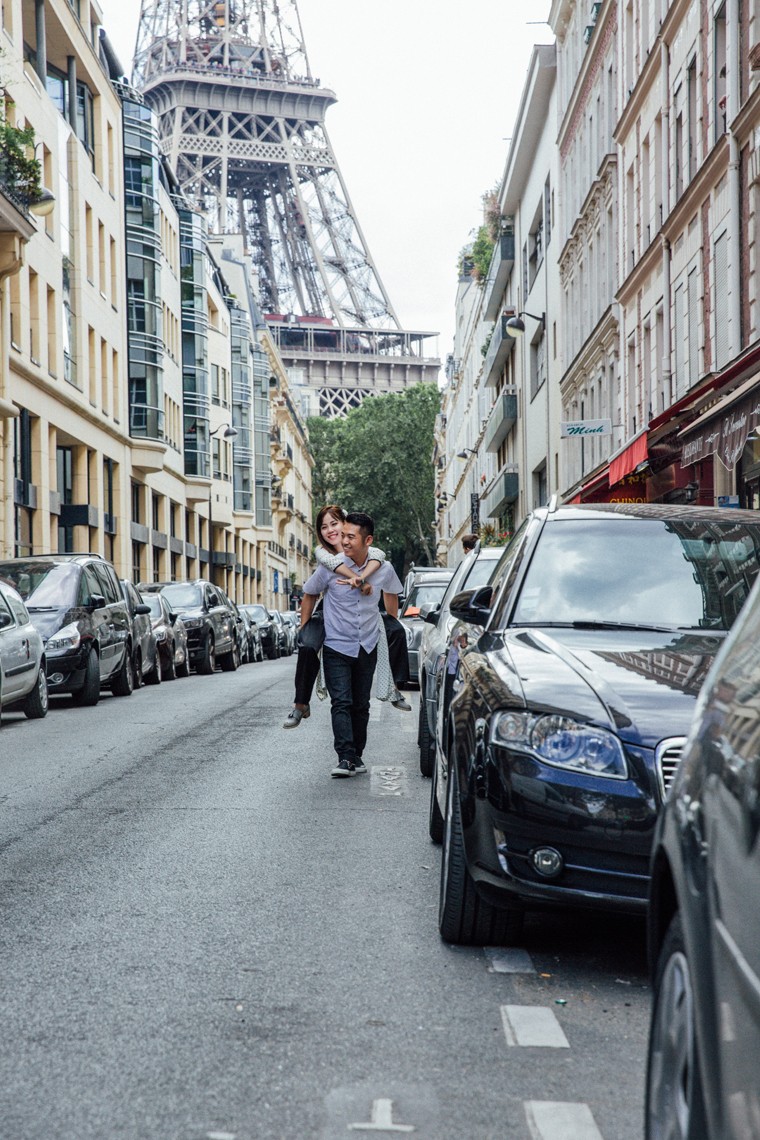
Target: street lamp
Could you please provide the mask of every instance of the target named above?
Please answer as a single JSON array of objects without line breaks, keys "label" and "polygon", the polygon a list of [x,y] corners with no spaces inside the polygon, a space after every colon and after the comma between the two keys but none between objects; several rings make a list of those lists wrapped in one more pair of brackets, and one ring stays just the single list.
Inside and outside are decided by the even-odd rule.
[{"label": "street lamp", "polygon": [[56,199],[51,190],[46,187],[42,187],[36,200],[29,205],[29,210],[33,215],[44,217],[50,215],[55,207],[56,203]]},{"label": "street lamp", "polygon": [[525,334],[525,325],[521,317],[526,316],[541,323],[543,333],[546,327],[545,314],[543,312],[540,316],[532,314],[526,311],[521,311],[518,315],[510,318],[506,321],[506,329],[512,337],[519,337]]},{"label": "street lamp", "polygon": [[474,449],[464,447],[457,453],[457,457],[461,459],[466,460],[469,454],[476,455],[477,451]]},{"label": "street lamp", "polygon": [[[214,564],[213,511],[212,507],[213,489],[213,459],[211,465],[211,474],[209,490],[208,512],[209,530],[209,562],[208,579],[211,584],[215,584]],[[239,434],[238,430],[230,424],[222,424],[212,431],[209,432],[209,439],[214,437],[224,428],[224,432],[223,439],[233,441]]]}]

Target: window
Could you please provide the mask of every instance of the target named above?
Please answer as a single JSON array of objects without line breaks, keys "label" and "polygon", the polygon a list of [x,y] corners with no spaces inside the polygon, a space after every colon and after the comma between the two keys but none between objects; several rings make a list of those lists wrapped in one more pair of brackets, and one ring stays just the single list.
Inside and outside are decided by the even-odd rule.
[{"label": "window", "polygon": [[131,483],[131,501],[132,521],[139,524],[142,520],[141,504],[142,496],[142,489],[140,485],[136,483]]},{"label": "window", "polygon": [[714,282],[715,304],[715,364],[717,368],[721,368],[727,363],[729,352],[729,315],[727,282],[728,278],[728,236],[725,231],[716,241],[714,247]]},{"label": "window", "polygon": [[713,111],[714,119],[714,138],[716,142],[726,132],[727,60],[726,23],[726,7],[724,3],[715,16],[714,27],[714,105]]}]

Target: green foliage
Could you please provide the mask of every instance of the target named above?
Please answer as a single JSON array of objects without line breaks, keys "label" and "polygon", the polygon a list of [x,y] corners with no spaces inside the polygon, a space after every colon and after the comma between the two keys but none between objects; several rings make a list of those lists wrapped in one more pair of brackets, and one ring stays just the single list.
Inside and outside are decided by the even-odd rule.
[{"label": "green foliage", "polygon": [[401,573],[413,562],[435,564],[435,550],[431,521],[435,516],[434,471],[432,461],[434,421],[441,405],[436,384],[421,383],[403,392],[368,398],[344,419],[324,420],[312,417],[308,422],[311,446],[315,462],[312,480],[313,500],[317,509],[326,502],[336,502],[348,510],[363,510],[372,515],[376,523],[376,544],[383,547]]},{"label": "green foliage", "polygon": [[41,192],[41,169],[39,161],[34,157],[34,148],[35,135],[33,127],[19,128],[12,125],[0,117],[0,185],[25,208],[39,200]]},{"label": "green foliage", "polygon": [[472,249],[473,270],[472,274],[480,284],[484,282],[488,272],[495,243],[488,226],[484,225],[479,228]]}]

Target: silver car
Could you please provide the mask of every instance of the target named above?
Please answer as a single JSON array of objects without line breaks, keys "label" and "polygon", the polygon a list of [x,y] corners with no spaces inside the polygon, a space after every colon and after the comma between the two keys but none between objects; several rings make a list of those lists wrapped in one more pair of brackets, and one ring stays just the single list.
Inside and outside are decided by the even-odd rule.
[{"label": "silver car", "polygon": [[48,692],[45,668],[44,649],[42,638],[31,622],[27,609],[17,591],[4,582],[0,582],[0,716],[3,708],[16,707],[31,719],[46,717],[48,709]]},{"label": "silver car", "polygon": [[436,567],[438,568],[421,568],[406,577],[406,591],[399,619],[406,633],[410,680],[416,682],[419,677],[419,650],[424,624],[421,609],[432,610],[440,604],[449,582],[454,572],[453,568]]},{"label": "silver car", "polygon": [[464,557],[457,567],[438,606],[434,608],[424,605],[420,614],[424,621],[419,650],[419,673],[420,695],[418,741],[420,752],[420,770],[423,776],[431,777],[435,760],[435,744],[438,709],[444,693],[450,637],[456,622],[450,611],[450,600],[462,590],[486,585],[503,552],[503,546],[478,547]]}]

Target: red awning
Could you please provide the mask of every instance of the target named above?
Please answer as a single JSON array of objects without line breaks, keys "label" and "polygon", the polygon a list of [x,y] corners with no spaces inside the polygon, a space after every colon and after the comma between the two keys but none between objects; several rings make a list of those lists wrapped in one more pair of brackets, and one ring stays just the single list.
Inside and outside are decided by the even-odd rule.
[{"label": "red awning", "polygon": [[610,462],[609,471],[609,485],[611,488],[648,458],[647,435],[644,431],[616,457]]}]

